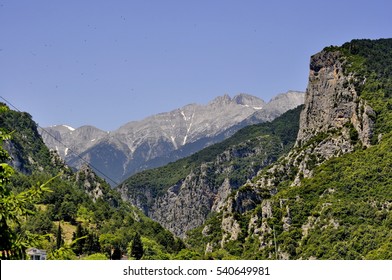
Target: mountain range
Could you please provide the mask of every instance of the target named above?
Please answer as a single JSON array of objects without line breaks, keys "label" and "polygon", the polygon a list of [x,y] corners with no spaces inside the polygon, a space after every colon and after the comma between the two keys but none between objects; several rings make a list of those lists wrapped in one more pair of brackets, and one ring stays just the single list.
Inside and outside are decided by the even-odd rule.
[{"label": "mountain range", "polygon": [[230,136],[241,128],[250,124],[270,121],[290,109],[294,108],[303,103],[304,99],[304,92],[289,91],[286,93],[280,94],[267,103],[257,97],[246,94],[240,94],[233,97],[226,95],[217,97],[206,105],[190,104],[170,112],[157,114],[146,118],[140,121],[132,121],[111,132],[106,132],[92,126],[83,126],[76,129],[66,125],[58,125],[41,129],[40,132],[46,145],[51,149],[56,150],[63,159],[71,166],[78,168],[88,161],[96,172],[114,186],[134,174],[143,170],[163,165],[189,155],[200,150],[205,147],[223,140]]},{"label": "mountain range", "polygon": [[[120,257],[124,254],[137,259],[369,259],[392,260],[392,39],[367,40],[363,39],[325,48],[310,58],[308,84],[303,105],[289,110],[282,109],[284,102],[278,106],[282,113],[267,110],[268,105],[248,95],[218,97],[205,106],[195,104],[125,125],[118,130],[109,133],[85,126],[86,133],[66,126],[52,128],[52,134],[76,146],[56,150],[69,157],[72,149],[82,149],[86,160],[92,159],[103,166],[112,164],[124,174],[124,164],[135,159],[135,153],[144,160],[137,172],[112,189],[87,166],[83,166],[76,172],[65,164],[58,154],[46,147],[29,114],[10,110],[2,103],[0,107],[1,149],[1,197],[3,204],[1,227],[1,250],[6,258],[23,258],[23,249],[33,240],[49,252],[51,259],[75,259],[79,257]],[[62,245],[61,227],[67,228],[68,244]],[[173,161],[162,166],[140,171],[146,167],[163,164],[169,157]],[[208,107],[216,117],[200,116],[198,112],[209,112]],[[83,139],[83,146],[73,139],[74,134]],[[276,102],[289,98],[284,94],[277,97]],[[15,168],[15,174],[8,164]]]}]

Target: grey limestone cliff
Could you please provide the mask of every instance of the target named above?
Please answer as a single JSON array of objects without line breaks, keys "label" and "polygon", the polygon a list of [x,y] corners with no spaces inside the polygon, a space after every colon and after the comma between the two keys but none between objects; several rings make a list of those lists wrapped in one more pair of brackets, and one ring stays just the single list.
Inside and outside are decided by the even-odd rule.
[{"label": "grey limestone cliff", "polygon": [[373,131],[373,123],[372,119],[376,114],[358,95],[353,84],[355,78],[352,73],[345,74],[343,66],[346,62],[339,52],[330,52],[324,51],[313,56],[310,65],[309,83],[305,100],[305,106],[301,116],[300,130],[298,136],[298,142],[305,143],[312,137],[321,132],[328,132],[334,129],[342,130],[346,127],[353,125],[359,135],[359,139],[364,146],[369,146]]}]

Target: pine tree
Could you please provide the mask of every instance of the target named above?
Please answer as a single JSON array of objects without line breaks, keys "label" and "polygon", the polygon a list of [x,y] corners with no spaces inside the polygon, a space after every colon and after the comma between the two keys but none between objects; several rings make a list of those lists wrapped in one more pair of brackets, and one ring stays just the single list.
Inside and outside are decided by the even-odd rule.
[{"label": "pine tree", "polygon": [[133,239],[131,249],[131,257],[136,258],[134,259],[140,260],[143,256],[144,253],[143,244],[140,237],[139,233],[136,233]]},{"label": "pine tree", "polygon": [[76,240],[77,239],[84,236],[84,231],[80,223],[78,223],[76,228],[76,232],[72,234],[74,235],[73,236],[72,240],[75,241],[74,245],[72,248],[75,253],[75,254],[79,255],[83,254],[83,248],[85,240],[84,239]]},{"label": "pine tree", "polygon": [[57,232],[56,235],[56,248],[57,250],[60,249],[64,242],[62,238],[62,229],[59,221]]}]

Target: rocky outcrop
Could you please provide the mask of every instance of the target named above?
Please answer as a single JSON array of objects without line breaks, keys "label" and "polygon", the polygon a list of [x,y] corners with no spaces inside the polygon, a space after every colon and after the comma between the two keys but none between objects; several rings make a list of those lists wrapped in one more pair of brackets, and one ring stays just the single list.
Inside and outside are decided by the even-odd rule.
[{"label": "rocky outcrop", "polygon": [[[305,98],[305,106],[301,116],[300,125],[300,129],[298,135],[298,144],[304,143],[308,142],[311,138],[320,133],[328,133],[335,130],[342,130],[343,136],[347,141],[350,141],[350,130],[351,125],[358,132],[358,138],[364,146],[369,146],[373,132],[375,112],[364,100],[360,99],[353,83],[356,79],[353,73],[345,73],[344,67],[347,62],[339,51],[332,52],[324,51],[315,55],[311,58],[309,80],[307,91]],[[348,145],[347,143],[341,142],[340,145]]]},{"label": "rocky outcrop", "polygon": [[78,182],[83,188],[86,193],[91,197],[94,202],[99,198],[103,197],[104,193],[103,186],[100,181],[101,179],[97,180],[97,176],[91,169],[91,168],[84,164],[76,174],[76,182]]},{"label": "rocky outcrop", "polygon": [[207,166],[203,166],[200,174],[190,173],[182,184],[171,187],[162,197],[158,197],[149,213],[150,217],[158,222],[178,236],[184,236],[185,232],[202,224],[205,220],[214,202],[214,199],[218,190],[211,189],[206,179],[206,173]]},{"label": "rocky outcrop", "polygon": [[273,193],[277,184],[283,180],[292,179],[292,185],[299,185],[302,178],[312,177],[314,167],[331,158],[340,156],[353,151],[356,145],[369,147],[373,135],[375,112],[364,100],[359,97],[354,85],[357,79],[353,73],[346,73],[345,69],[347,62],[343,55],[339,52],[323,51],[311,57],[309,81],[305,97],[304,109],[301,113],[299,130],[295,147],[286,157],[266,171],[264,175],[260,177],[256,184],[258,187],[270,189]]},{"label": "rocky outcrop", "polygon": [[298,185],[303,177],[311,177],[314,166],[319,164],[328,159],[353,151],[357,144],[368,148],[371,144],[371,139],[373,135],[375,114],[374,110],[365,101],[359,97],[354,84],[358,82],[353,72],[348,74],[345,69],[347,62],[343,55],[338,51],[333,52],[329,51],[323,51],[311,57],[309,80],[305,101],[305,105],[300,120],[300,127],[296,143],[297,149],[293,151],[289,158],[294,166],[298,167],[298,171],[293,184]]}]

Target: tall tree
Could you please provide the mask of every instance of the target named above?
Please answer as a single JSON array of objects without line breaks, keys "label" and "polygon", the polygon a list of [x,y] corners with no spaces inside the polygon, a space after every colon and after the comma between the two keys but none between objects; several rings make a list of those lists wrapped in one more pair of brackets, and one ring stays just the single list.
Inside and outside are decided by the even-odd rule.
[{"label": "tall tree", "polygon": [[132,241],[131,250],[131,257],[135,258],[135,259],[139,260],[143,257],[144,251],[143,244],[141,240],[140,234],[137,231]]},{"label": "tall tree", "polygon": [[57,250],[60,249],[64,242],[62,236],[62,230],[61,225],[59,220],[59,222],[58,227],[56,235],[56,248]]}]

